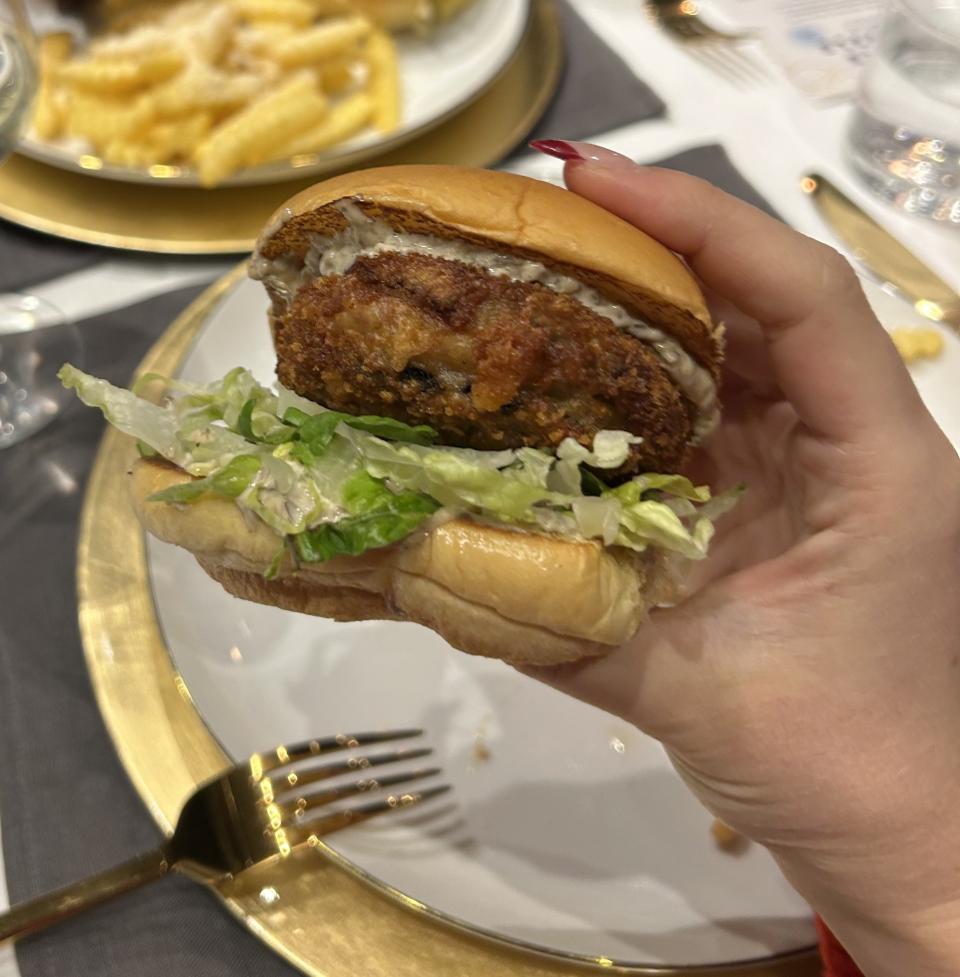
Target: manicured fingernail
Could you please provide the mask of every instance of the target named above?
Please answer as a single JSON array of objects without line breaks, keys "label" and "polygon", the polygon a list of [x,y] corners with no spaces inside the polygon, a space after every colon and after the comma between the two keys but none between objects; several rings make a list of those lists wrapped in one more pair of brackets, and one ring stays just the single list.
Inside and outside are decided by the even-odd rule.
[{"label": "manicured fingernail", "polygon": [[538,151],[564,161],[584,159],[579,150],[577,144],[565,140],[553,139],[532,140],[528,146]]},{"label": "manicured fingernail", "polygon": [[567,162],[571,161],[592,162],[609,166],[635,166],[634,162],[624,155],[594,144],[586,142],[575,142],[556,139],[533,140],[528,144],[536,150]]}]

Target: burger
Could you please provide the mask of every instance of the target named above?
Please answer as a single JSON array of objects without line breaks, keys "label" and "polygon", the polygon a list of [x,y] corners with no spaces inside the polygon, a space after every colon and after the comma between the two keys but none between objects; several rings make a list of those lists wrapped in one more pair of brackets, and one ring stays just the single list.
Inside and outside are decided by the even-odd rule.
[{"label": "burger", "polygon": [[676,600],[686,565],[705,556],[716,516],[732,502],[732,491],[716,497],[679,474],[691,447],[707,437],[718,421],[717,381],[723,343],[696,282],[678,257],[634,227],[569,191],[515,174],[424,165],[379,168],[337,176],[294,196],[272,217],[259,238],[248,270],[266,288],[278,383],[268,388],[241,367],[209,385],[146,378],[154,392],[122,390],[66,366],[61,380],[140,445],[129,479],[132,504],[149,533],[192,551],[206,573],[237,597],[339,620],[408,620],[430,627],[460,650],[521,663],[552,664],[604,653],[632,636],[651,607]]}]

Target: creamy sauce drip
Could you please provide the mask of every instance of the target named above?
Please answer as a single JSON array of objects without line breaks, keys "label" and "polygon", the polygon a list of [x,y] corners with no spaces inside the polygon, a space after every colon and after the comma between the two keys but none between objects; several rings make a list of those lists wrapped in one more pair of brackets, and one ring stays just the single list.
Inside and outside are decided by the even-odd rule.
[{"label": "creamy sauce drip", "polygon": [[648,345],[658,356],[664,368],[695,408],[694,441],[700,440],[714,429],[719,419],[716,384],[710,372],[694,360],[676,339],[627,311],[622,305],[608,300],[597,289],[535,261],[497,252],[459,239],[452,240],[429,235],[396,231],[384,222],[367,217],[355,203],[344,201],[336,206],[347,220],[347,227],[331,236],[315,236],[302,264],[289,258],[267,259],[257,254],[251,261],[250,276],[265,282],[286,304],[303,284],[316,278],[346,273],[359,257],[393,253],[420,254],[459,262],[514,281],[541,284],[558,293],[567,295]]}]

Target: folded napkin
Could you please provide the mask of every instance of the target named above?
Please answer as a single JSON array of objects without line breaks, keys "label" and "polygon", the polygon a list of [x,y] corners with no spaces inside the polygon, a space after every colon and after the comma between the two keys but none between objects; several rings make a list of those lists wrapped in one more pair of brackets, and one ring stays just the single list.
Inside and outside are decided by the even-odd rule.
[{"label": "folded napkin", "polygon": [[[764,211],[771,216],[781,219],[775,210],[740,173],[732,163],[723,147],[715,144],[709,144],[690,149],[652,163],[654,165],[684,172],[708,180],[727,192]],[[637,160],[642,163],[650,162],[645,160]]]},{"label": "folded napkin", "polygon": [[[0,482],[0,588],[4,609],[0,625],[0,756],[0,821],[11,901],[23,900],[134,856],[161,840],[158,831],[125,776],[103,726],[89,684],[78,634],[74,568],[79,515],[85,483],[104,424],[97,412],[76,406],[35,437],[0,453],[5,477]],[[204,891],[182,879],[171,878],[22,943],[16,948],[23,977],[130,977],[292,977],[294,970],[263,946]],[[165,327],[200,290],[190,287],[78,323],[87,345],[87,369],[114,382],[126,383],[139,360]],[[662,160],[661,164],[694,172],[770,211],[717,146],[705,146]]]},{"label": "folded napkin", "polygon": [[631,123],[661,116],[666,108],[659,96],[614,52],[596,35],[566,0],[556,5],[564,35],[565,59],[563,74],[554,98],[529,135],[528,139],[547,138],[582,139],[594,133],[610,131]]}]

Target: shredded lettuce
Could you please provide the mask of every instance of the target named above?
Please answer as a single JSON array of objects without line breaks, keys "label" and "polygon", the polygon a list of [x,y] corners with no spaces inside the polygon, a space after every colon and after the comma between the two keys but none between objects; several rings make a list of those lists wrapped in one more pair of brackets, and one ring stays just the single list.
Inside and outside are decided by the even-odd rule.
[{"label": "shredded lettuce", "polygon": [[148,375],[135,388],[162,397],[159,404],[66,365],[59,374],[64,386],[74,389],[84,403],[99,408],[110,423],[136,439],[141,455],[163,457],[196,478],[156,493],[153,500],[186,505],[211,494],[230,499],[262,520],[282,538],[269,572],[276,573],[289,545],[302,562],[318,562],[342,554],[355,555],[402,540],[440,509],[535,531],[597,540],[641,551],[652,545],[695,560],[704,557],[714,530],[713,521],[735,503],[739,488],[712,497],[709,489],[677,474],[643,473],[611,489],[594,472],[620,468],[639,438],[624,431],[598,431],[589,448],[567,437],[553,453],[531,448],[485,451],[436,445],[434,429],[377,416],[355,416],[326,409],[280,386],[276,392],[258,383],[249,371],[237,367],[216,383],[199,384]]},{"label": "shredded lettuce", "polygon": [[358,555],[368,550],[391,544],[406,537],[439,508],[436,502],[424,494],[410,491],[393,492],[381,481],[362,471],[350,478],[344,487],[343,502],[349,516],[334,523],[325,523],[295,536],[295,545],[298,557],[305,562],[316,562],[326,560],[338,555]]}]

